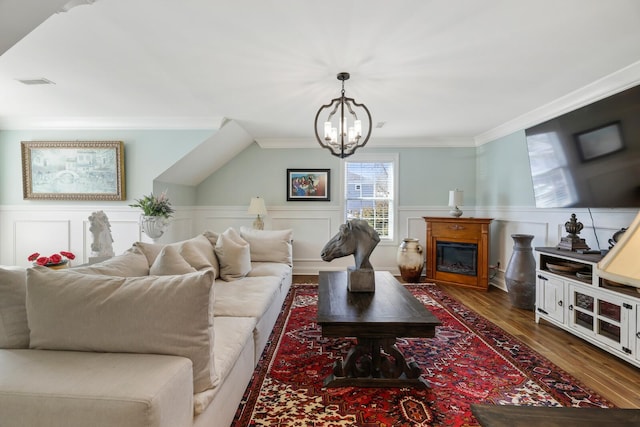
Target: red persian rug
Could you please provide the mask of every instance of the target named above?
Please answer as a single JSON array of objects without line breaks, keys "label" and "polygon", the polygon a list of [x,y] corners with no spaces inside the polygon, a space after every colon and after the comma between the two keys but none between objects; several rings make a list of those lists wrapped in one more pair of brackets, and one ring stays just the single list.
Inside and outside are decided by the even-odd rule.
[{"label": "red persian rug", "polygon": [[299,426],[304,427],[365,426],[405,426],[409,427],[444,426],[479,426],[469,409],[472,403],[508,405],[612,407],[610,403],[582,385],[575,379],[501,329],[451,297],[434,285],[408,285],[408,289],[443,322],[437,329],[436,337],[429,339],[399,339],[398,344],[409,362],[413,360],[418,363],[431,388],[424,390],[409,388],[363,388],[353,387],[323,388],[323,379],[331,373],[334,360],[346,357],[353,339],[330,339],[322,337],[316,319],[317,287],[308,285],[293,285],[273,332],[271,341],[264,352],[236,415],[233,426]]}]

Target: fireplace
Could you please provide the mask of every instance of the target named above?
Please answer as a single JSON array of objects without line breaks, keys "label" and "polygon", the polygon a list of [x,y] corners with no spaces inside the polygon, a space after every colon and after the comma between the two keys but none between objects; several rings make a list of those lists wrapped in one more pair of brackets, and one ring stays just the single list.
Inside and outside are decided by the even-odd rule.
[{"label": "fireplace", "polygon": [[484,290],[488,290],[488,267],[489,225],[492,219],[480,218],[430,217],[424,217],[426,224],[426,279],[434,282]]},{"label": "fireplace", "polygon": [[477,276],[478,265],[477,260],[477,252],[478,245],[475,243],[461,243],[442,241],[436,241],[436,270],[438,271],[473,276]]}]

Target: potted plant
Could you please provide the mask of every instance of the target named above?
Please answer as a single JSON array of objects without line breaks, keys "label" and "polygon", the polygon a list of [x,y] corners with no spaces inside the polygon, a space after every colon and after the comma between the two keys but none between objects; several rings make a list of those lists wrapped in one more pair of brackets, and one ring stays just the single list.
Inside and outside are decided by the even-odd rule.
[{"label": "potted plant", "polygon": [[141,230],[151,238],[155,240],[161,237],[164,233],[169,225],[169,221],[175,211],[171,205],[165,191],[158,196],[152,193],[134,201],[137,202],[128,206],[140,208],[143,212],[140,219]]}]

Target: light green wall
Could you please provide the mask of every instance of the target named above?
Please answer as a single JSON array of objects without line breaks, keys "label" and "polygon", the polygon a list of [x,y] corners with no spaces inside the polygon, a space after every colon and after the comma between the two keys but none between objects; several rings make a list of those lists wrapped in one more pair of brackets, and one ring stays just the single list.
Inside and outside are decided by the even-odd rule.
[{"label": "light green wall", "polygon": [[[0,130],[0,205],[57,203],[49,201],[23,201],[20,141],[122,140],[125,144],[125,176],[127,201],[111,203],[127,204],[149,192],[166,191],[175,206],[244,206],[252,196],[260,195],[271,205],[286,204],[286,168],[330,168],[332,173],[331,202],[309,202],[304,205],[339,206],[340,172],[341,160],[321,148],[297,149],[262,149],[254,143],[196,187],[153,181],[159,175],[212,134],[213,130],[86,130]],[[475,148],[418,148],[386,149],[364,148],[368,153],[399,152],[399,183],[398,206],[446,206],[449,189],[459,188],[465,191],[464,206],[535,206],[524,130]],[[88,204],[92,202],[73,202]]]},{"label": "light green wall", "polygon": [[153,185],[153,193],[158,195],[164,191],[172,204],[176,206],[192,206],[196,204],[196,188],[197,187],[170,183],[154,180]]},{"label": "light green wall", "polygon": [[203,206],[238,206],[247,205],[252,196],[262,196],[268,206],[286,202],[286,168],[312,168],[331,169],[331,202],[308,202],[324,204],[339,204],[333,196],[337,190],[337,176],[339,169],[340,159],[332,156],[322,149],[261,149],[257,144],[253,143],[196,187],[196,204]]},{"label": "light green wall", "polygon": [[[276,205],[301,202],[286,202],[286,169],[291,168],[308,168],[331,169],[331,202],[305,202],[305,206],[312,203],[339,206],[340,176],[341,160],[322,148],[296,149],[262,149],[254,143],[200,184],[196,190],[196,204],[206,206],[231,206],[246,205],[252,196],[262,196],[268,205]],[[399,153],[399,186],[398,205],[403,206],[436,205],[446,205],[448,201],[448,191],[457,187],[465,191],[465,205],[474,206],[476,188],[475,179],[475,148],[438,148],[384,149],[365,148],[367,153]]]},{"label": "light green wall", "polygon": [[[1,130],[0,135],[0,204],[8,205],[19,204],[49,204],[57,202],[23,200],[22,191],[22,174],[20,141],[93,141],[106,140],[123,141],[125,146],[125,180],[127,203],[153,191],[153,179],[162,173],[176,161],[212,134],[213,130],[189,130],[185,131],[161,130],[148,131],[144,130]],[[91,202],[75,202],[73,203],[91,204]],[[120,204],[125,202],[110,202]]]},{"label": "light green wall", "polygon": [[477,206],[518,206],[535,207],[535,203],[525,134],[524,130],[522,130],[478,147],[476,160],[477,176]]},{"label": "light green wall", "polygon": [[419,206],[424,205],[447,206],[449,190],[460,189],[464,191],[464,206],[476,206],[475,196],[476,190],[476,166],[475,162],[476,148],[414,148],[397,150],[400,154],[399,204],[405,206]]}]

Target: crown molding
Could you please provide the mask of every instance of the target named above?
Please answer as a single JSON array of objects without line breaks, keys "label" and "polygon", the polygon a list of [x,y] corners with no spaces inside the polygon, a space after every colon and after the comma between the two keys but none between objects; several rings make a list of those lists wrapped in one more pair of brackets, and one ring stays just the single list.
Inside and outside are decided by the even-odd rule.
[{"label": "crown molding", "polygon": [[[474,147],[475,143],[474,139],[470,137],[445,137],[441,138],[371,138],[367,146],[369,148],[425,148],[448,147]],[[322,148],[313,138],[256,138],[255,140],[261,148],[266,149],[318,148]]]},{"label": "crown molding", "polygon": [[115,129],[148,129],[153,130],[172,129],[179,130],[220,129],[225,117],[5,117],[0,119],[0,129],[7,130],[32,129],[63,129],[68,130]]},{"label": "crown molding", "polygon": [[490,130],[478,135],[474,139],[477,146],[487,143],[551,119],[625,90],[640,84],[640,60],[624,68],[591,83],[579,89]]}]

